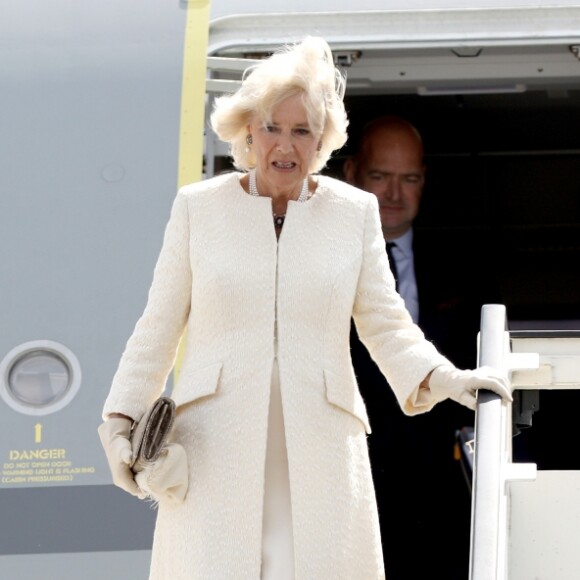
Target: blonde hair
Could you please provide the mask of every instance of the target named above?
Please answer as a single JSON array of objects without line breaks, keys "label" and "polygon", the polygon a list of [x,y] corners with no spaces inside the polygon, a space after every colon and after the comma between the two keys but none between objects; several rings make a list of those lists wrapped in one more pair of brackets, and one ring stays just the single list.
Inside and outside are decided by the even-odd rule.
[{"label": "blonde hair", "polygon": [[346,141],[348,121],[343,101],[346,82],[346,77],[334,64],[330,48],[326,41],[318,37],[307,37],[300,44],[284,46],[271,56],[245,72],[241,86],[235,93],[217,98],[210,119],[211,126],[220,139],[230,145],[230,151],[235,167],[247,171],[256,166],[256,160],[252,150],[246,144],[247,126],[252,118],[256,116],[266,124],[270,122],[274,108],[285,99],[298,94],[302,95],[310,128],[319,139],[321,144],[318,154],[313,159],[308,172],[318,172],[325,166],[333,151],[342,147]]}]

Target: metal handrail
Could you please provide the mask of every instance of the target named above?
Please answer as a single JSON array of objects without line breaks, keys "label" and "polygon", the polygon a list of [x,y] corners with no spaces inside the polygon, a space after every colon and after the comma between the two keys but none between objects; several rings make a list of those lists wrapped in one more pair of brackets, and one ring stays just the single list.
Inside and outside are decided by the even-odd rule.
[{"label": "metal handrail", "polygon": [[[475,447],[473,467],[471,535],[470,568],[470,580],[499,580],[505,578],[506,558],[506,538],[507,526],[505,486],[503,479],[505,464],[510,461],[511,446],[507,444],[511,425],[506,419],[507,407],[498,395],[489,391],[480,390],[478,394],[474,433]],[[507,355],[509,351],[509,338],[505,305],[483,305],[481,320],[481,329],[479,339],[479,359],[478,366],[490,366],[502,371],[506,369]]]}]

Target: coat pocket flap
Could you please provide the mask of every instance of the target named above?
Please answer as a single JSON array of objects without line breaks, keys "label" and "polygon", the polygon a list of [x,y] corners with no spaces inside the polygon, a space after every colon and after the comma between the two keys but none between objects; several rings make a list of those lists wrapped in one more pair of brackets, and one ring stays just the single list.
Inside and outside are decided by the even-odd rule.
[{"label": "coat pocket flap", "polygon": [[366,433],[370,434],[371,430],[364,401],[358,389],[354,380],[334,373],[325,369],[324,372],[327,400],[331,403],[346,411],[361,421],[364,426]]},{"label": "coat pocket flap", "polygon": [[200,368],[190,369],[181,372],[177,382],[173,390],[172,397],[177,406],[185,405],[206,396],[214,394],[216,392],[222,367],[222,362]]}]

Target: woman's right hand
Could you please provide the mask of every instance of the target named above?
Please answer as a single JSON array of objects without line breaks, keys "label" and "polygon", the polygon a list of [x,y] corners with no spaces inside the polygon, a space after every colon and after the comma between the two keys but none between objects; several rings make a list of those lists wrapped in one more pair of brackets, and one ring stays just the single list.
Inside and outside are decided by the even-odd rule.
[{"label": "woman's right hand", "polygon": [[132,451],[131,444],[129,439],[133,422],[130,418],[122,416],[112,416],[100,425],[98,429],[99,436],[106,455],[114,484],[131,494],[140,497],[144,494],[134,481],[134,475],[130,467],[132,459]]}]

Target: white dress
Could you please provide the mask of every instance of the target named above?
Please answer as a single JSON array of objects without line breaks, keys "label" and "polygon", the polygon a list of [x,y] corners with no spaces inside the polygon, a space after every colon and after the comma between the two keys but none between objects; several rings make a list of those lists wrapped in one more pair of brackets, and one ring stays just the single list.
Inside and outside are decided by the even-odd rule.
[{"label": "white dress", "polygon": [[294,554],[291,503],[288,463],[279,378],[278,362],[275,357],[273,364],[268,426],[268,433],[265,469],[265,484],[262,550],[262,561],[261,580],[294,580]]}]

